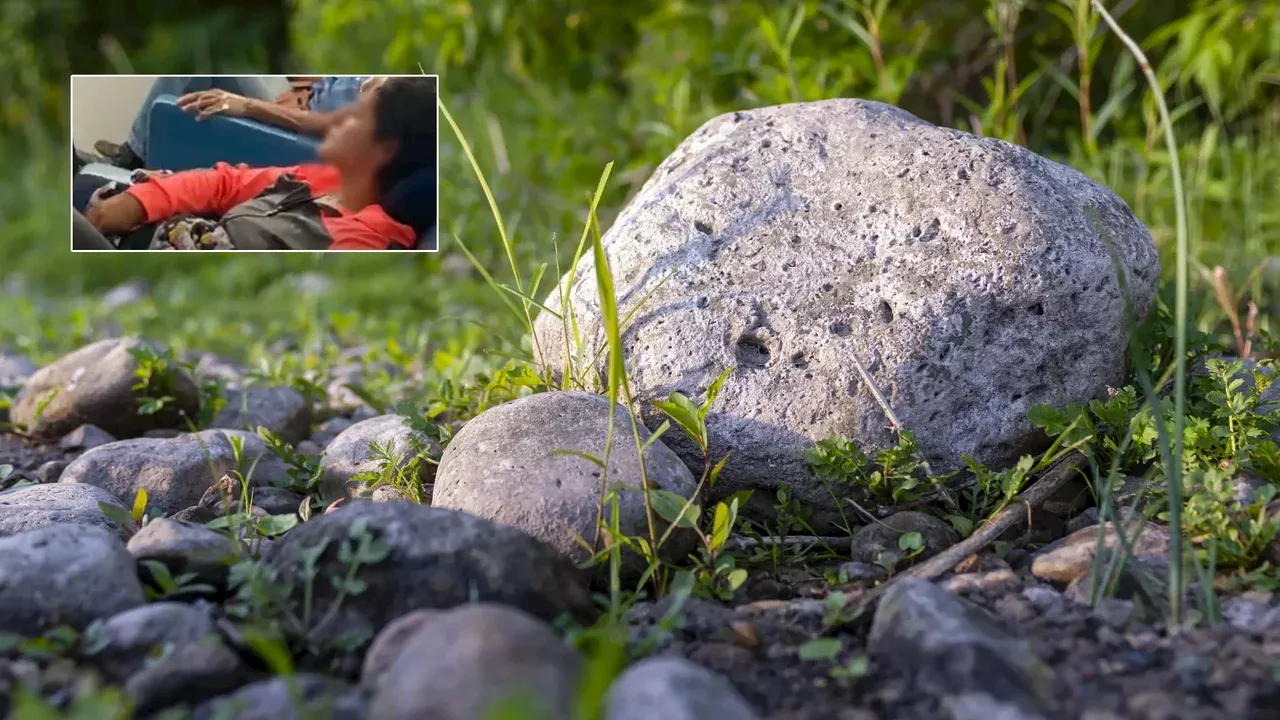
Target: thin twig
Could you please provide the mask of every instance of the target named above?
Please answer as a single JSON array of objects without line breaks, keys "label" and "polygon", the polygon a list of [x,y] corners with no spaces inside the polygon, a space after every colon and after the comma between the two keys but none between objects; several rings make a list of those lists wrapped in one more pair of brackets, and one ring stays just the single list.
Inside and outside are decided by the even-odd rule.
[{"label": "thin twig", "polygon": [[[863,365],[855,352],[851,352],[850,355],[859,374],[886,416],[896,433],[902,433],[903,426],[872,377]],[[929,477],[935,476],[926,458],[921,454],[920,458],[922,466]]]},{"label": "thin twig", "polygon": [[772,537],[755,538],[740,536],[732,536],[725,543],[725,550],[732,551],[740,551],[753,549],[757,547],[772,547],[776,546],[791,547],[805,547],[817,545],[837,545],[849,542],[848,536],[830,536],[794,535],[779,539]]}]

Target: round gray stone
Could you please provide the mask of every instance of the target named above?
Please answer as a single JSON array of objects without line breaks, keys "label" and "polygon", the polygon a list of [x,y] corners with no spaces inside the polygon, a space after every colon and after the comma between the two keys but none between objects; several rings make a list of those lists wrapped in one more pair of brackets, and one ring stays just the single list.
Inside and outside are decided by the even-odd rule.
[{"label": "round gray stone", "polygon": [[93,660],[113,682],[124,682],[127,678],[145,667],[150,659],[166,654],[183,645],[201,641],[216,633],[215,625],[207,610],[189,604],[162,601],[135,607],[111,617],[101,627],[100,646],[92,655]]},{"label": "round gray stone", "polygon": [[210,427],[254,432],[259,426],[267,428],[285,442],[295,445],[310,435],[311,409],[305,397],[295,389],[283,386],[251,386],[242,390],[231,390],[227,392],[226,403],[211,422]]},{"label": "round gray stone", "polygon": [[615,679],[605,699],[604,720],[648,720],[653,717],[668,720],[754,720],[759,717],[726,679],[698,665],[679,657],[656,657],[636,663]]},{"label": "round gray stone", "polygon": [[41,438],[58,438],[88,422],[117,437],[131,439],[152,428],[179,426],[183,416],[193,417],[198,407],[198,392],[190,375],[179,367],[172,368],[172,386],[165,392],[176,399],[159,412],[145,415],[139,414],[140,392],[133,389],[138,380],[135,374],[139,362],[128,352],[144,343],[132,338],[113,338],[91,344],[62,357],[32,375],[16,398],[10,411],[12,422],[25,426],[31,435]]},{"label": "round gray stone", "polygon": [[99,503],[114,506],[127,513],[129,509],[111,493],[101,488],[88,485],[54,484],[27,485],[0,493],[0,536],[13,535],[57,523],[69,523],[102,527],[123,538],[136,529],[131,522],[129,527],[120,527],[101,510]]},{"label": "round gray stone", "polygon": [[195,573],[201,581],[218,583],[225,579],[230,566],[239,555],[237,545],[231,538],[205,526],[167,518],[157,518],[147,523],[128,542],[127,549],[137,561],[153,560],[164,564],[174,576],[186,573]]},{"label": "round gray stone", "polygon": [[109,433],[92,424],[84,424],[62,437],[59,442],[59,446],[65,450],[85,450],[116,441],[116,438]]},{"label": "round gray stone", "polygon": [[916,561],[927,559],[959,541],[959,536],[948,523],[929,514],[912,511],[902,511],[889,516],[880,522],[871,522],[864,526],[854,535],[851,545],[851,558],[857,561],[874,563],[885,550],[891,552],[904,559],[907,553],[898,546],[902,535],[909,532],[920,532],[925,549],[911,560]]},{"label": "round gray stone", "polygon": [[301,599],[305,589],[299,577],[302,553],[324,543],[312,592],[314,607],[329,607],[337,593],[329,578],[348,569],[338,558],[340,545],[363,532],[387,546],[386,558],[359,569],[359,578],[369,586],[361,595],[346,597],[331,627],[368,632],[370,639],[391,621],[413,610],[428,608],[444,609],[470,602],[502,602],[550,621],[565,612],[589,620],[595,613],[583,572],[552,548],[519,531],[462,513],[410,503],[377,504],[354,499],[297,527],[269,546],[262,556],[279,574],[279,579]]},{"label": "round gray stone", "polygon": [[150,505],[172,511],[196,505],[207,489],[223,475],[237,468],[232,447],[225,434],[216,429],[169,439],[140,438],[120,441],[97,447],[80,456],[65,469],[60,482],[94,485],[108,490],[122,502],[131,505],[138,489],[146,488]]},{"label": "round gray stone", "polygon": [[[592,543],[596,539],[602,468],[586,458],[551,454],[557,450],[584,452],[604,458],[611,403],[604,396],[583,392],[569,391],[540,393],[499,405],[470,420],[448,445],[441,460],[433,490],[432,506],[459,510],[521,530],[545,542],[579,563],[592,555],[576,538]],[[627,487],[618,493],[620,529],[628,536],[648,536],[645,500],[642,491],[642,473],[629,413],[620,405],[614,407],[614,434],[607,479],[610,485]],[[689,499],[694,493],[697,482],[678,456],[657,439],[644,453],[644,470],[651,485]],[[695,538],[685,532],[672,535],[671,555],[679,562],[689,551]],[[661,537],[667,526],[655,513],[656,533]],[[642,566],[632,561],[632,576],[644,571]],[[640,426],[640,439],[647,442],[650,432]]]},{"label": "round gray stone", "polygon": [[100,527],[55,522],[38,529],[0,539],[0,631],[34,637],[62,623],[81,630],[97,619],[108,617],[142,604],[145,599],[133,559],[115,533]]},{"label": "round gray stone", "polygon": [[549,626],[524,612],[500,605],[480,604],[456,608],[425,623],[398,654],[373,697],[370,716],[387,720],[480,720],[506,709],[526,709],[531,717],[567,717],[570,713],[581,662],[578,656]]},{"label": "round gray stone", "polygon": [[[1089,402],[1123,381],[1128,343],[1127,319],[1111,256],[1123,270],[1137,319],[1150,312],[1161,272],[1152,236],[1118,196],[1080,173],[1014,145],[930,124],[890,105],[855,99],[834,99],[725,114],[703,125],[664,160],[606,233],[604,243],[624,312],[644,299],[644,306],[624,330],[623,345],[631,384],[647,420],[659,416],[651,403],[675,389],[696,399],[724,368],[735,367],[707,419],[713,456],[731,455],[713,491],[718,496],[756,488],[754,510],[769,514],[767,499],[785,482],[799,501],[832,512],[836,503],[805,462],[804,452],[815,440],[843,434],[869,450],[894,441],[883,410],[860,377],[858,359],[938,472],[960,468],[965,454],[990,467],[1002,467],[1048,444],[1025,414],[1034,403]],[[569,347],[564,322],[544,311],[535,322],[534,353],[553,372],[575,354],[589,359],[604,343],[593,257],[588,253],[578,265],[569,297],[582,348]],[[701,467],[701,452],[671,432],[664,438],[693,467]],[[544,301],[549,308],[562,308],[559,288]]]}]

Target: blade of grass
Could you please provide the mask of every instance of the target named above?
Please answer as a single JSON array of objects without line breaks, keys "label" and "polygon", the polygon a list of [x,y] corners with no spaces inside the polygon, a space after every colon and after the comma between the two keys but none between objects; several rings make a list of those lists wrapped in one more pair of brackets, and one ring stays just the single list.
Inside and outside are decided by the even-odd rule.
[{"label": "blade of grass", "polygon": [[[1189,256],[1186,211],[1178,148],[1165,96],[1150,63],[1137,43],[1126,34],[1098,0],[1092,0],[1093,7],[1134,57],[1150,85],[1157,107],[1169,157],[1170,171],[1174,195],[1176,230],[1175,295],[1175,385],[1174,390],[1175,424],[1171,455],[1165,453],[1165,472],[1168,484],[1171,565],[1169,586],[1172,622],[1177,625],[1181,622],[1182,552],[1181,523],[1182,486],[1181,471],[1186,399],[1187,302]],[[1153,413],[1157,412],[1153,398],[1149,393],[1148,397],[1153,406]],[[1163,424],[1157,413],[1157,428]]]}]

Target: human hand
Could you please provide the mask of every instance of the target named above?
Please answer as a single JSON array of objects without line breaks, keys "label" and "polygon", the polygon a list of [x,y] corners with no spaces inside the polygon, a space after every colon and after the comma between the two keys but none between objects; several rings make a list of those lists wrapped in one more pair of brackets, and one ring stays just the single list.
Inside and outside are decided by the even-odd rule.
[{"label": "human hand", "polygon": [[145,221],[146,213],[141,203],[128,192],[123,192],[89,205],[84,216],[104,235],[121,235],[133,229]]},{"label": "human hand", "polygon": [[375,91],[383,85],[389,78],[386,76],[376,76],[368,78],[362,82],[359,91],[362,94]]},{"label": "human hand", "polygon": [[179,108],[189,113],[194,113],[198,121],[220,114],[237,117],[244,117],[248,115],[251,99],[217,89],[209,90],[190,93],[179,98],[178,103]]}]

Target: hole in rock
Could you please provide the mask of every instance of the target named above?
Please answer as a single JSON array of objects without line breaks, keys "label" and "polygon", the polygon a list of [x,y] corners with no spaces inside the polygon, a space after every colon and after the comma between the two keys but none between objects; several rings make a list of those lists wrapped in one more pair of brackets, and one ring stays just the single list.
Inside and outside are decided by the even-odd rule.
[{"label": "hole in rock", "polygon": [[763,340],[755,335],[747,334],[738,339],[735,354],[739,366],[747,368],[764,368],[769,361],[770,353]]}]

